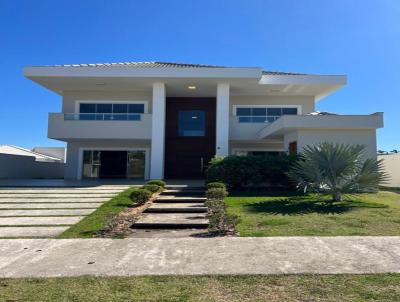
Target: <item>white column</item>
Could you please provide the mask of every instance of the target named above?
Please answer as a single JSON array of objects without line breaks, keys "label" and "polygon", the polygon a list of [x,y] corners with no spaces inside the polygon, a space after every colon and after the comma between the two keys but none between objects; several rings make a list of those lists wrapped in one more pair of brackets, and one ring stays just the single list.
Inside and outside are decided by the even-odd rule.
[{"label": "white column", "polygon": [[165,148],[164,144],[165,140],[165,121],[166,99],[165,87],[164,83],[153,83],[152,110],[152,131],[151,148],[150,171],[150,179],[163,179],[164,175],[164,152]]},{"label": "white column", "polygon": [[229,92],[230,88],[229,83],[219,83],[217,87],[216,115],[216,155],[221,156],[225,156],[229,155]]}]

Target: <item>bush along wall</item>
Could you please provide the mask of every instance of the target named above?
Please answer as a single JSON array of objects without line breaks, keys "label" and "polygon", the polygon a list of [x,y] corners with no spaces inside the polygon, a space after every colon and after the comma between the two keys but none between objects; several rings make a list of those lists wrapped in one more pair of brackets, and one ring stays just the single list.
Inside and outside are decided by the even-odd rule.
[{"label": "bush along wall", "polygon": [[254,187],[293,188],[293,184],[290,180],[287,175],[291,167],[298,158],[283,154],[278,156],[271,156],[267,155],[261,156],[242,156],[232,155],[224,157],[215,157],[210,162],[206,174],[207,182],[223,182],[230,188],[234,189],[250,187]]},{"label": "bush along wall", "polygon": [[208,207],[209,229],[210,232],[220,235],[231,235],[236,234],[235,227],[239,220],[237,216],[232,215],[228,215],[226,211],[226,206],[224,202],[224,199],[228,194],[226,187],[223,183],[218,183],[214,182],[213,185],[209,185],[207,188],[206,195],[207,200],[205,205]]}]

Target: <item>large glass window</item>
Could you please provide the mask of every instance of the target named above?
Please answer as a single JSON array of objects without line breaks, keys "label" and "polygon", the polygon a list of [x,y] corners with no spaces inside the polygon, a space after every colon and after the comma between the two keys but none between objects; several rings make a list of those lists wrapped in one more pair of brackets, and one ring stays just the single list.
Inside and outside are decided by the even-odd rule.
[{"label": "large glass window", "polygon": [[246,107],[236,107],[236,114],[240,123],[268,123],[272,122],[276,120],[283,115],[297,115],[298,111],[297,107]]},{"label": "large glass window", "polygon": [[83,169],[82,174],[84,178],[97,178],[99,177],[100,167],[100,151],[84,151],[83,154]]},{"label": "large glass window", "polygon": [[119,121],[128,120],[134,121],[141,120],[141,114],[144,113],[144,104],[115,103],[81,103],[80,107],[79,120],[117,120]]},{"label": "large glass window", "polygon": [[[103,151],[103,167],[101,162],[102,155],[102,151],[86,150],[83,153],[83,163],[82,174],[83,178],[102,178],[101,172],[101,167],[105,168],[106,165],[109,172],[110,169],[109,162],[104,162],[104,156],[107,152],[109,156],[113,151]],[[130,178],[144,179],[145,175],[145,151],[127,151],[126,163],[124,162],[122,163],[124,170],[126,166],[126,173],[125,177]],[[121,153],[121,151],[117,151],[114,153]]]},{"label": "large glass window", "polygon": [[127,156],[127,177],[130,178],[135,178],[142,179],[144,178],[145,170],[145,152],[143,151],[128,151]]},{"label": "large glass window", "polygon": [[181,110],[178,114],[178,132],[179,136],[196,137],[205,136],[205,111],[199,110]]}]

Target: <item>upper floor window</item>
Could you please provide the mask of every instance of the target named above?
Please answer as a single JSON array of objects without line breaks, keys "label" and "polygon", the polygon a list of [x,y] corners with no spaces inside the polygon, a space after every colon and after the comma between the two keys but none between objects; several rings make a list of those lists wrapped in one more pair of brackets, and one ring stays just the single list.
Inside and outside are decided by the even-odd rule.
[{"label": "upper floor window", "polygon": [[201,110],[180,110],[178,114],[178,135],[188,137],[198,137],[205,136],[205,111]]},{"label": "upper floor window", "polygon": [[79,110],[79,120],[117,120],[121,121],[126,120],[141,120],[141,114],[144,113],[145,108],[145,104],[117,103],[80,103]]},{"label": "upper floor window", "polygon": [[267,107],[269,106],[261,107],[251,107],[241,106],[236,108],[236,115],[238,118],[239,123],[269,123],[275,121],[283,115],[298,115],[298,107]]}]

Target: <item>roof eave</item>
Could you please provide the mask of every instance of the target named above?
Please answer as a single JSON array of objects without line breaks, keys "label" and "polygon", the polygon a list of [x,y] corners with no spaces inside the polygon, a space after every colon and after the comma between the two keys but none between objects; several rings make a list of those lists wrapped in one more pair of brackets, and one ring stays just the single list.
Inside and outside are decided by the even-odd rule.
[{"label": "roof eave", "polygon": [[42,77],[126,77],[149,78],[217,78],[225,79],[236,78],[260,79],[262,76],[262,70],[259,68],[142,68],[120,67],[109,68],[105,67],[25,67],[23,71],[25,76],[29,78]]}]

